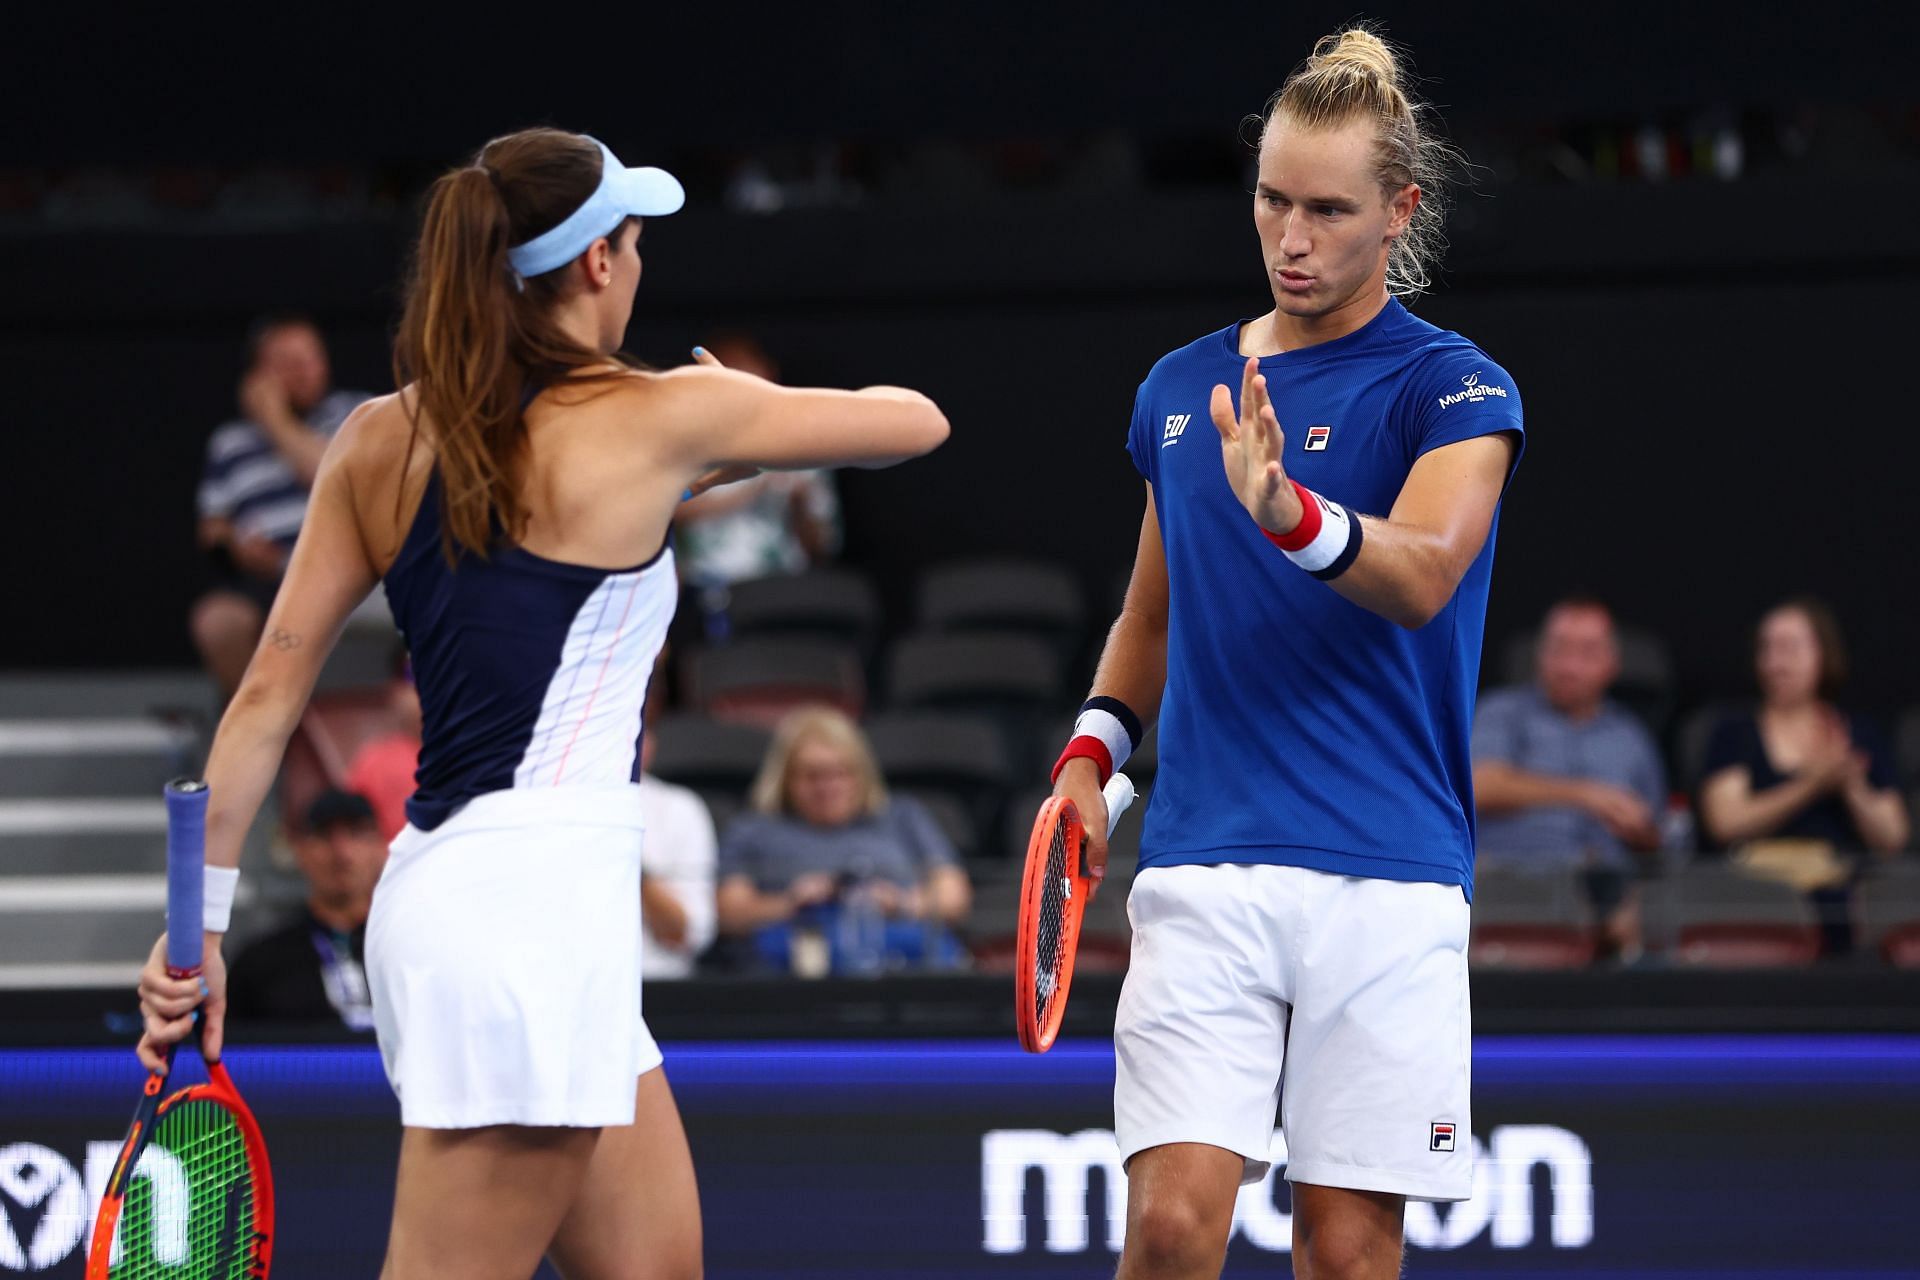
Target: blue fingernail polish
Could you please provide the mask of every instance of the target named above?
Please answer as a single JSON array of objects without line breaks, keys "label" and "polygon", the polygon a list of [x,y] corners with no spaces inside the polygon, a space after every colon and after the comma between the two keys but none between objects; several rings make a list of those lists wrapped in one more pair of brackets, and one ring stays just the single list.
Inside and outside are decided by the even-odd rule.
[{"label": "blue fingernail polish", "polygon": [[193,1023],[197,1023],[200,1018],[200,1012],[197,1010],[190,1015],[190,1019]]},{"label": "blue fingernail polish", "polygon": [[693,491],[689,488],[683,491],[682,502],[690,500],[694,497]]},{"label": "blue fingernail polish", "polygon": [[693,349],[693,353],[697,356],[701,356],[707,354],[704,347],[696,345]]}]

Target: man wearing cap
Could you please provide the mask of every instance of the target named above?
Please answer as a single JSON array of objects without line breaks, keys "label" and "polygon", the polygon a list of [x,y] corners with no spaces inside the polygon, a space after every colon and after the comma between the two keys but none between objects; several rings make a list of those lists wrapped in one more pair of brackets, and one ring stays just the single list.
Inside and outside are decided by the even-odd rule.
[{"label": "man wearing cap", "polygon": [[374,890],[389,853],[367,799],[353,792],[328,790],[313,801],[293,845],[297,863],[309,889],[300,914],[242,951],[231,968],[228,984],[229,1011],[237,1020],[340,1022],[356,1031],[373,1029],[371,1001],[363,965],[365,929]]}]

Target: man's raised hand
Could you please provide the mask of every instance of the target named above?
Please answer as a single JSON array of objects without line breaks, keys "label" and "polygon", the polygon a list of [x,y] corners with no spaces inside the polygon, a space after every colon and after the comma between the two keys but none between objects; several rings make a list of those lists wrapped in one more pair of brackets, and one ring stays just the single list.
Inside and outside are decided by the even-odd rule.
[{"label": "man's raised hand", "polygon": [[1213,387],[1209,412],[1221,437],[1224,470],[1237,498],[1261,527],[1279,535],[1292,531],[1302,517],[1302,505],[1280,462],[1285,439],[1270,401],[1256,357],[1249,357],[1245,364],[1237,416],[1229,388],[1222,383]]}]

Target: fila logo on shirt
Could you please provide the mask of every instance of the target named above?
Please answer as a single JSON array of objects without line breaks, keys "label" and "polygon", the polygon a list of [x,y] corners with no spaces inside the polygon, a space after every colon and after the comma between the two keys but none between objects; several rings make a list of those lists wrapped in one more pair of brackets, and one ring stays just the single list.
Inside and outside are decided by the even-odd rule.
[{"label": "fila logo on shirt", "polygon": [[1167,416],[1163,436],[1163,449],[1177,442],[1184,432],[1191,419],[1191,414],[1173,414]]},{"label": "fila logo on shirt", "polygon": [[1455,1150],[1455,1125],[1451,1122],[1433,1122],[1430,1126],[1430,1150],[1436,1152],[1451,1152]]},{"label": "fila logo on shirt", "polygon": [[1331,430],[1331,425],[1320,424],[1309,426],[1303,447],[1305,451],[1325,451],[1329,442]]}]

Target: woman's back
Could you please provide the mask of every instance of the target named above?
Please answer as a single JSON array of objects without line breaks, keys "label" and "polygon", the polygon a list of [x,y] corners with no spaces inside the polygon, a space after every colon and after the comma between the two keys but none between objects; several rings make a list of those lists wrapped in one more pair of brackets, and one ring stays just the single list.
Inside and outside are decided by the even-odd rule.
[{"label": "woman's back", "polygon": [[367,546],[395,548],[375,557],[395,618],[408,643],[422,704],[423,728],[417,792],[407,805],[411,823],[428,831],[477,794],[512,788],[627,785],[639,779],[640,706],[678,596],[673,557],[665,542],[671,478],[649,486],[645,432],[628,429],[607,439],[604,409],[633,404],[633,395],[603,394],[592,400],[562,388],[529,404],[523,472],[515,481],[528,535],[515,542],[500,532],[485,558],[458,548],[450,565],[441,534],[445,484],[429,446],[434,424],[415,434],[397,397],[375,407],[346,442],[345,465],[369,500],[354,504]]}]

